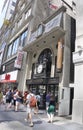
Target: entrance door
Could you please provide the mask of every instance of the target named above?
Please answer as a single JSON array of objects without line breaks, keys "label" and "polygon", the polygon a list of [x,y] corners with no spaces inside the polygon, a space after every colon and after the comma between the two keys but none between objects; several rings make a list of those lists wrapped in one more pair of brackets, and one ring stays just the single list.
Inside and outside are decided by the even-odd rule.
[{"label": "entrance door", "polygon": [[74,95],[74,88],[70,88],[70,109],[69,113],[71,116],[72,112],[72,106]]},{"label": "entrance door", "polygon": [[45,109],[46,107],[46,85],[32,85],[31,84],[30,89],[35,95],[40,94],[41,97],[40,102],[40,106],[39,104],[40,109]]},{"label": "entrance door", "polygon": [[31,86],[30,87],[30,91],[31,89],[34,94],[39,94],[39,92],[41,97],[40,104],[40,109],[45,109],[46,107],[46,95],[49,91],[53,96],[54,94],[55,100],[56,109],[58,109],[57,105],[58,101],[58,86],[54,85],[33,85]]}]

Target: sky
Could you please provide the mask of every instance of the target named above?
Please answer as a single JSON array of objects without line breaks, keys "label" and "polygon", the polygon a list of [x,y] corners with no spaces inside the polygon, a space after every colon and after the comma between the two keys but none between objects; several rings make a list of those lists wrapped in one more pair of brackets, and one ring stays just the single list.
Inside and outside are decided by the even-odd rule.
[{"label": "sky", "polygon": [[2,8],[5,0],[0,0],[0,28],[1,28],[3,21],[3,15],[1,15]]},{"label": "sky", "polygon": [[3,6],[4,0],[0,0],[0,13],[1,15],[1,11]]}]

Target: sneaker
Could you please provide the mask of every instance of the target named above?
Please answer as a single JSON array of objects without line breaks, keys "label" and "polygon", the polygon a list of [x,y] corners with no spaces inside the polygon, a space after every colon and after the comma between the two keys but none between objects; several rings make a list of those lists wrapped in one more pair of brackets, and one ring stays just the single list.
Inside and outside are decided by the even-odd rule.
[{"label": "sneaker", "polygon": [[28,126],[33,127],[33,123],[32,123]]},{"label": "sneaker", "polygon": [[25,122],[29,122],[28,121],[25,117],[25,120],[24,118]]},{"label": "sneaker", "polygon": [[48,123],[51,123],[51,121],[48,121]]}]

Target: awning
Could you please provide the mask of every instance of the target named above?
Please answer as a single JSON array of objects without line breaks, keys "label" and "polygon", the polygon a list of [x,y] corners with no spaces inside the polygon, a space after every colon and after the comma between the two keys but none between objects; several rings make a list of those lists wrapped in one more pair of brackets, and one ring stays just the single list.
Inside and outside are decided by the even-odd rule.
[{"label": "awning", "polygon": [[15,83],[17,81],[15,80],[1,80],[0,83]]},{"label": "awning", "polygon": [[11,72],[10,72],[2,74],[1,76],[0,74],[0,83],[15,83],[17,81],[17,77],[18,71],[16,70]]}]

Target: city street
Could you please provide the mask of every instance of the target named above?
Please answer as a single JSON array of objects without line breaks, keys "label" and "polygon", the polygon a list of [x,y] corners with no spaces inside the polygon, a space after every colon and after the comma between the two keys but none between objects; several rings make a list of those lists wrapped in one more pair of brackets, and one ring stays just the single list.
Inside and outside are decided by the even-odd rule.
[{"label": "city street", "polygon": [[10,130],[14,130],[12,129],[17,130],[24,130],[22,129],[27,130],[28,127],[29,130],[33,129],[28,126],[29,124],[24,121],[24,120],[26,116],[26,112],[24,110],[20,110],[20,112],[16,112],[12,109],[11,109],[7,111],[4,110],[4,106],[0,106],[0,129],[7,130],[7,129]]},{"label": "city street", "polygon": [[11,108],[7,111],[5,111],[5,105],[0,105],[0,129],[5,130],[24,130],[22,129],[26,130],[29,129],[27,130],[32,130],[34,128],[34,130],[37,126],[42,124],[44,126],[48,123],[44,120],[44,116],[45,116],[43,112],[44,111],[39,111],[41,112],[37,115],[33,115],[33,119],[34,127],[31,127],[29,126],[29,122],[25,122],[25,120],[24,120],[26,117],[26,107],[22,105],[20,106],[20,110],[17,112],[15,112],[13,108]]},{"label": "city street", "polygon": [[48,121],[47,117],[45,113],[45,111],[41,111],[40,109],[39,114],[35,115],[33,115],[33,117],[34,127],[29,127],[29,122],[25,122],[24,120],[26,117],[26,109],[23,105],[20,107],[20,111],[19,112],[15,112],[13,109],[13,108],[7,111],[5,111],[4,106],[3,104],[1,107],[0,105],[0,129],[5,130],[28,130],[26,129],[31,130],[44,130],[42,129],[47,130],[47,129],[50,130],[83,130],[83,125],[75,123],[76,122],[72,122],[69,118],[68,120],[67,117],[61,117],[55,116],[54,118],[54,122],[51,124],[46,122]]}]

